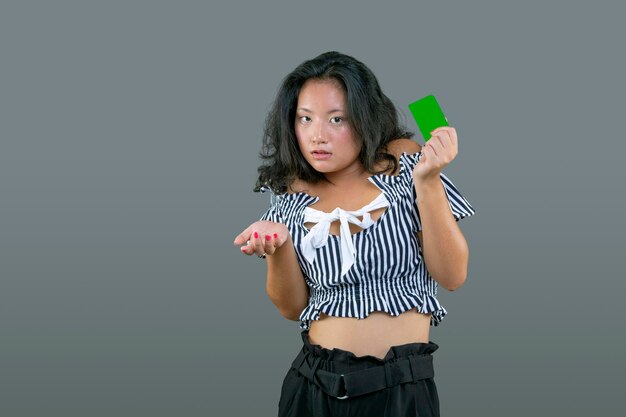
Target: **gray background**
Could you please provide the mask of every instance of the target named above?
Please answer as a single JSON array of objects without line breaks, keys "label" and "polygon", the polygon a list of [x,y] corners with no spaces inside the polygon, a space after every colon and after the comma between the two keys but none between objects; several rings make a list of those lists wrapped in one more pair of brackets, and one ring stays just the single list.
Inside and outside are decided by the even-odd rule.
[{"label": "gray background", "polygon": [[467,283],[454,293],[440,289],[439,298],[449,312],[441,326],[431,329],[431,340],[440,345],[435,361],[442,416],[622,416],[626,410],[622,400],[625,362],[623,243],[624,225],[624,99],[623,9],[608,3],[585,6],[571,2],[441,2],[425,5],[385,5],[362,2],[199,2],[1,2],[0,19],[0,416],[276,416],[281,381],[301,344],[299,324],[282,318],[265,293],[265,261],[241,255],[231,241],[266,209],[270,197],[253,192],[263,121],[282,78],[300,63],[330,49],[347,53],[366,63],[378,77],[384,91],[402,111],[408,128],[417,131],[406,105],[434,92],[459,135],[459,155],[445,171],[478,211],[460,223],[471,249]]}]

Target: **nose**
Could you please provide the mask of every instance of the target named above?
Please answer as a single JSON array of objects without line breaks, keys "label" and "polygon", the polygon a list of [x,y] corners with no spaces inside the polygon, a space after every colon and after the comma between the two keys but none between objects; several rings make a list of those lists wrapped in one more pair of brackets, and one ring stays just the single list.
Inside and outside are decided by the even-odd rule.
[{"label": "nose", "polygon": [[320,122],[319,121],[313,129],[313,142],[316,143],[326,143],[327,139],[326,140],[326,135],[324,129],[323,123]]}]

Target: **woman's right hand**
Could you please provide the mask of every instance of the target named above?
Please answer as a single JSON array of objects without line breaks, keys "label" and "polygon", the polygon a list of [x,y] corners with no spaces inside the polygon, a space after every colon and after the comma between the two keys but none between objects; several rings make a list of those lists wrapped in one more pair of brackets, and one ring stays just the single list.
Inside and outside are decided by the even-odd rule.
[{"label": "woman's right hand", "polygon": [[285,224],[269,221],[258,221],[252,224],[237,236],[234,241],[234,245],[241,245],[241,253],[248,255],[254,255],[261,256],[265,254],[270,256],[289,239],[290,235]]}]

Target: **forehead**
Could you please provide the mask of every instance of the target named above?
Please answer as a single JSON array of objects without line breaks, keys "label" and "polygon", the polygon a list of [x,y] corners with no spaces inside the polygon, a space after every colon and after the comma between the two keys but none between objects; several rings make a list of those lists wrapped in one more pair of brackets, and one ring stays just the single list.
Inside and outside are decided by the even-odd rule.
[{"label": "forehead", "polygon": [[298,99],[298,104],[321,105],[331,104],[340,105],[344,104],[345,98],[345,94],[341,84],[337,80],[331,79],[326,80],[314,79],[310,79],[305,82],[302,87],[299,94]]}]

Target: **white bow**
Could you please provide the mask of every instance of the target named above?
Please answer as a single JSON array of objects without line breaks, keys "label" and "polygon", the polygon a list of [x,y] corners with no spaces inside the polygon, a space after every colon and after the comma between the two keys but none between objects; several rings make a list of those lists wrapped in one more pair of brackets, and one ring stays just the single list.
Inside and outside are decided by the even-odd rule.
[{"label": "white bow", "polygon": [[[352,211],[346,211],[338,207],[330,213],[323,212],[309,207],[305,207],[303,223],[312,222],[317,223],[311,228],[309,232],[302,240],[301,245],[301,249],[306,260],[311,264],[315,263],[316,255],[316,249],[322,247],[327,244],[331,223],[339,219],[340,222],[341,255],[342,263],[341,276],[345,275],[354,262],[356,253],[352,237],[349,226],[349,222],[365,229],[375,224],[369,212],[382,207],[386,207],[390,204],[382,192],[377,198],[367,205],[358,210]],[[357,219],[362,216],[362,220]]]}]

